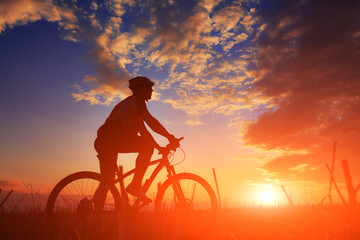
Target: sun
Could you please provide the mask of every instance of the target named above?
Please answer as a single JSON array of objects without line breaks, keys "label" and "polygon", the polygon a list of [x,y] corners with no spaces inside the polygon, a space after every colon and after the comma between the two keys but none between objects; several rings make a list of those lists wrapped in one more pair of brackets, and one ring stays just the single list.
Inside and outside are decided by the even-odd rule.
[{"label": "sun", "polygon": [[262,190],[257,193],[257,199],[261,204],[265,205],[269,205],[274,203],[275,197],[274,193],[270,190]]}]

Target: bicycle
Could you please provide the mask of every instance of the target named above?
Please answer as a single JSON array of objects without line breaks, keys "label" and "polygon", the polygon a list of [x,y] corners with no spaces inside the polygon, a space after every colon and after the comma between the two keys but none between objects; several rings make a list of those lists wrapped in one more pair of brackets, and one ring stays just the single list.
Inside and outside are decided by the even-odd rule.
[{"label": "bicycle", "polygon": [[[163,183],[159,183],[154,205],[156,218],[155,222],[159,223],[159,230],[163,237],[178,235],[186,236],[196,232],[200,234],[215,220],[218,207],[216,196],[210,184],[200,176],[190,173],[176,173],[171,160],[177,149],[168,144],[160,159],[150,161],[149,166],[157,165],[141,189],[146,193],[161,170],[165,168],[167,172],[167,178]],[[91,239],[98,234],[94,208],[95,192],[101,180],[101,175],[95,172],[84,171],[74,173],[64,178],[54,187],[49,196],[46,207],[46,213],[48,224],[52,233],[63,238],[69,237],[73,239]],[[105,204],[101,213],[101,219],[103,226],[102,232],[106,232],[109,238],[115,238],[125,234],[127,227],[123,225],[130,222],[135,213],[146,212],[146,204],[137,199],[131,202],[125,187],[124,179],[135,173],[133,169],[123,174],[123,166],[116,166],[117,178],[103,190],[108,192]]]}]

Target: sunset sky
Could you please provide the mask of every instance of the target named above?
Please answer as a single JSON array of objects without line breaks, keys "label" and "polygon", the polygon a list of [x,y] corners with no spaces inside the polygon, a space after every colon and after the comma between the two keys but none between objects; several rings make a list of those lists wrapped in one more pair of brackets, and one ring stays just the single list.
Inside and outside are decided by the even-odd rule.
[{"label": "sunset sky", "polygon": [[[31,183],[36,191],[47,193],[63,177],[75,171],[86,170],[98,171],[98,162],[93,145],[98,127],[103,123],[115,104],[129,95],[128,81],[132,76],[144,75],[156,82],[153,99],[148,102],[148,109],[175,136],[184,138],[182,148],[186,154],[186,160],[177,167],[178,171],[194,172],[204,177],[215,187],[211,169],[215,167],[222,197],[231,203],[254,204],[261,200],[256,196],[266,191],[273,192],[275,201],[284,201],[281,184],[292,194],[295,202],[320,201],[328,192],[329,175],[324,163],[331,163],[334,142],[337,141],[335,175],[340,184],[344,182],[340,159],[348,159],[355,187],[360,182],[360,1],[300,0],[267,1],[253,0],[224,1],[214,0],[190,1],[170,0],[113,0],[109,1],[43,0],[0,0],[0,189],[22,191],[25,185]],[[135,158],[133,155],[119,156],[119,163],[131,168]],[[183,154],[179,151],[175,160],[181,161]],[[159,143],[166,144],[165,139],[158,137]]]}]

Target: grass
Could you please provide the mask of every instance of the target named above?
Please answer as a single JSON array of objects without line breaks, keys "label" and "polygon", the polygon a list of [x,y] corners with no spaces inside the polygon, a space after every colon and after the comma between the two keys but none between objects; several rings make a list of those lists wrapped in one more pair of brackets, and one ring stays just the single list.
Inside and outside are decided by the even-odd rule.
[{"label": "grass", "polygon": [[14,208],[9,210],[0,210],[0,232],[1,236],[0,239],[18,240],[29,239],[49,239],[49,234],[46,221],[45,212],[43,209],[37,208],[32,208],[22,209]]},{"label": "grass", "polygon": [[[126,222],[127,229],[128,233],[124,239],[184,239],[188,240],[195,239],[244,240],[242,239],[255,240],[275,239],[284,240],[290,239],[313,240],[356,240],[360,239],[360,209],[356,209],[340,206],[342,205],[302,205],[304,206],[292,207],[244,207],[223,209],[219,212],[219,216],[214,225],[209,227],[201,232],[201,236],[191,237],[189,236],[183,237],[180,232],[171,235],[167,235],[163,227],[152,212],[143,213],[140,217]],[[44,210],[39,208],[32,208],[20,210],[15,208],[13,209],[0,211],[0,227],[1,239],[5,240],[10,239],[51,239],[47,224]],[[196,221],[191,223],[196,227]]]}]

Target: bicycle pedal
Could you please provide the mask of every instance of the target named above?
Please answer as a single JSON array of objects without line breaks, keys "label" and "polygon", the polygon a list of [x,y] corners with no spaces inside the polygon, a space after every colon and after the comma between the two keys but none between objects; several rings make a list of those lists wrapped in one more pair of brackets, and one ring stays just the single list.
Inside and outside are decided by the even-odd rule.
[{"label": "bicycle pedal", "polygon": [[126,189],[128,193],[135,197],[140,201],[144,203],[148,203],[147,204],[152,202],[152,200],[146,196],[147,195],[140,190],[137,190],[130,187],[127,187]]}]

